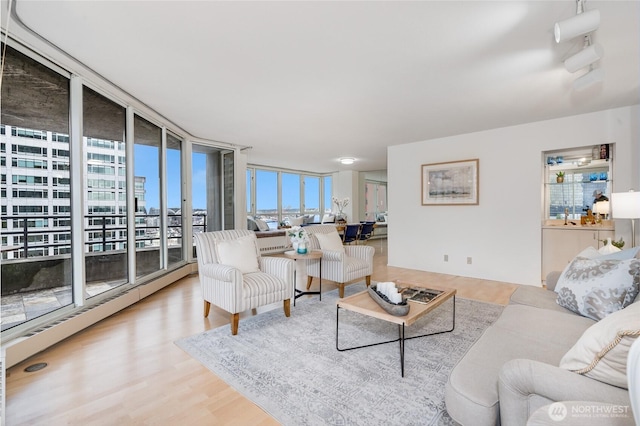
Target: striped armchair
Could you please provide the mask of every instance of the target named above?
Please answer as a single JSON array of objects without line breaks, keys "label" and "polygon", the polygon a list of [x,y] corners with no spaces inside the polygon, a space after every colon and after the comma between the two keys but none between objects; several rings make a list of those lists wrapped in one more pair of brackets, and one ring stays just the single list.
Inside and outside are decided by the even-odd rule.
[{"label": "striped armchair", "polygon": [[[371,277],[373,270],[373,265],[374,247],[363,245],[355,246],[344,246],[344,252],[337,251],[323,250],[322,265],[322,278],[334,281],[338,284],[340,298],[344,297],[344,289],[345,283],[365,277],[367,286],[370,285]],[[314,234],[319,233],[337,233],[336,225],[311,225],[304,228],[309,234],[310,243],[309,244],[311,249],[321,250],[320,245]],[[308,261],[307,266],[307,273],[308,277],[307,286],[308,290],[311,285],[313,277],[319,277],[320,268],[318,262]]]},{"label": "striped armchair", "polygon": [[[294,291],[294,280],[295,260],[276,257],[261,257],[254,231],[245,230],[226,230],[194,234],[196,245],[199,275],[204,301],[204,316],[207,317],[212,303],[231,314],[231,327],[232,335],[237,335],[239,322],[239,313],[250,309],[280,301],[284,302],[284,312],[286,317],[290,317],[290,300]],[[233,261],[231,265],[221,264],[220,258]],[[246,263],[253,267],[247,269]]]}]

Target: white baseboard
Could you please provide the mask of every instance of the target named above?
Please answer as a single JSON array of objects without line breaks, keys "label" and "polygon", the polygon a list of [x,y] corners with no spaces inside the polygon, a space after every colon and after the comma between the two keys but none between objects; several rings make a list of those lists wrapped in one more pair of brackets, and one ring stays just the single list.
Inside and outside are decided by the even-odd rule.
[{"label": "white baseboard", "polygon": [[59,322],[54,320],[54,324],[22,337],[18,337],[2,345],[4,369],[11,367],[88,327],[136,303],[142,299],[194,272],[194,264],[188,264],[159,278],[120,294],[104,302],[77,313],[72,314],[67,318]]}]

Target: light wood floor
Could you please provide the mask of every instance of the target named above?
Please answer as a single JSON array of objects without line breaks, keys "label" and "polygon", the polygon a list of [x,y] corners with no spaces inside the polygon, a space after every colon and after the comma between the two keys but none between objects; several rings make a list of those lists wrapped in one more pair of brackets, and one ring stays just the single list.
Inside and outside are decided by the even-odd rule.
[{"label": "light wood floor", "polygon": [[[210,329],[229,324],[229,315],[213,306],[209,318],[202,318],[203,306],[197,275],[183,279],[20,364],[6,372],[6,425],[129,425],[133,424],[174,425],[273,425],[277,422],[176,346],[174,340]],[[396,268],[387,266],[386,243],[371,241],[376,250],[373,281],[385,281],[397,279],[420,282],[434,282],[456,288],[460,297],[504,304],[518,285]],[[49,367],[34,373],[23,372],[24,368],[36,362],[47,362]],[[331,282],[323,281],[323,292],[337,288]],[[240,328],[244,319],[252,312],[241,315]],[[282,309],[280,303],[272,308]]]}]

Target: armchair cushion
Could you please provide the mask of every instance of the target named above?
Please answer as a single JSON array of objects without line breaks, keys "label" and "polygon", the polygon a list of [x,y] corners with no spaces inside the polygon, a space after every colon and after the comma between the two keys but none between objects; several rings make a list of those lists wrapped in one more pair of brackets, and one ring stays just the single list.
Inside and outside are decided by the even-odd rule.
[{"label": "armchair cushion", "polygon": [[340,238],[337,232],[332,232],[334,233],[320,234],[321,233],[316,234],[321,250],[326,250],[342,252],[344,253],[344,247]]},{"label": "armchair cushion", "polygon": [[217,258],[220,264],[232,266],[238,269],[244,274],[259,271],[258,259],[256,253],[256,249],[255,236],[245,236],[232,240],[217,240],[215,244]]},{"label": "armchair cushion", "polygon": [[560,362],[560,367],[593,378],[602,382],[627,389],[626,362],[631,345],[640,335],[640,303],[634,303],[626,308],[610,315],[588,328],[577,342],[564,356]]}]

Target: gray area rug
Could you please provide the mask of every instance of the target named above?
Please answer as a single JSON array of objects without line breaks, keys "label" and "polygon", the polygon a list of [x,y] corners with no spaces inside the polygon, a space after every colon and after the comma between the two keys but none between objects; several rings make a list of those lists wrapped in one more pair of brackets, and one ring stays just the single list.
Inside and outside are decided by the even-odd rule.
[{"label": "gray area rug", "polygon": [[[336,302],[339,296],[336,290],[323,294],[321,302],[317,297],[298,299],[295,307],[291,306],[291,317],[286,318],[281,308],[240,320],[238,335],[232,336],[228,325],[176,341],[177,345],[284,425],[448,425],[456,423],[446,413],[444,402],[444,386],[450,371],[464,353],[497,318],[502,311],[503,306],[456,298],[456,326],[453,332],[410,340],[405,343],[405,377],[401,378],[399,344],[395,343],[343,352],[336,351]],[[340,310],[340,348],[396,339],[399,331],[396,325],[347,311]],[[407,329],[407,337],[450,328],[452,301],[449,301]],[[344,294],[349,295],[365,289],[364,282],[346,286]]]}]

